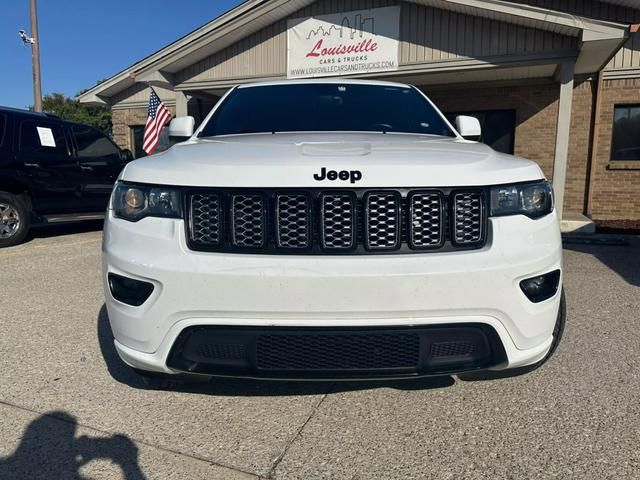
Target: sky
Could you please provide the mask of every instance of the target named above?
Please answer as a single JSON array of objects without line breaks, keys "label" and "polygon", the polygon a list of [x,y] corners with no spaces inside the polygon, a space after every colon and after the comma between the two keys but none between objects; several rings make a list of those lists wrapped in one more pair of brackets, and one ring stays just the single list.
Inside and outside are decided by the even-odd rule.
[{"label": "sky", "polygon": [[[156,0],[38,0],[38,20],[43,94],[58,92],[74,97],[80,90],[95,85],[98,80],[107,78],[199,27],[242,2],[238,0],[182,0],[176,1]],[[0,0],[0,105],[27,109],[33,102],[31,48],[23,45],[17,32],[23,29],[30,35],[29,14],[29,0]]]}]

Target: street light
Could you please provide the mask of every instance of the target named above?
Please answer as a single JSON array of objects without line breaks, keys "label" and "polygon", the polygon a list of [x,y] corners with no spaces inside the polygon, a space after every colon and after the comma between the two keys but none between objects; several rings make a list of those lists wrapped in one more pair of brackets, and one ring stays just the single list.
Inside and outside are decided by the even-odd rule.
[{"label": "street light", "polygon": [[34,44],[35,44],[35,38],[27,36],[26,32],[24,30],[20,30],[19,33],[20,38],[21,38],[25,46],[27,45]]}]

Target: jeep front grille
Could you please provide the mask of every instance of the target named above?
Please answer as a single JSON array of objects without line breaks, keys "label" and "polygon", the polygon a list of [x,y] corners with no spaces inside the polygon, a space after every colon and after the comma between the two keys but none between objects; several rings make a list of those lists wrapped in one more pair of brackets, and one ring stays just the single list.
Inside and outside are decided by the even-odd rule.
[{"label": "jeep front grille", "polygon": [[196,189],[187,192],[187,238],[190,249],[202,251],[224,251],[242,253],[280,253],[301,254],[416,253],[426,250],[451,250],[482,247],[486,241],[487,211],[484,191],[480,189],[450,190],[391,189],[375,190],[358,189],[346,190],[295,189],[291,190]]},{"label": "jeep front grille", "polygon": [[231,217],[232,244],[237,247],[249,247],[258,248],[264,246],[266,235],[265,214],[266,214],[264,198],[259,194],[232,194],[231,198],[232,202]]},{"label": "jeep front grille", "polygon": [[416,249],[435,248],[440,247],[445,240],[444,213],[444,200],[439,192],[412,192],[408,199],[409,207],[409,242]]},{"label": "jeep front grille", "polygon": [[220,194],[212,193],[195,193],[190,196],[190,206],[191,232],[198,233],[195,235],[190,235],[190,240],[196,244],[205,247],[218,247],[221,243],[222,237],[221,233],[222,227],[221,202]]},{"label": "jeep front grille", "polygon": [[399,246],[401,239],[401,202],[400,195],[394,192],[375,192],[366,194],[364,203],[365,231],[367,234],[364,236],[365,244],[369,249],[374,250],[394,249]]},{"label": "jeep front grille", "polygon": [[481,194],[477,192],[454,193],[454,201],[453,242],[459,245],[472,244],[477,243],[482,240],[483,234],[483,212],[484,208]]},{"label": "jeep front grille", "polygon": [[306,194],[278,194],[276,197],[276,243],[279,248],[293,248],[300,249],[308,248],[311,244],[311,229],[310,201]]},{"label": "jeep front grille", "polygon": [[320,215],[321,244],[322,248],[333,250],[348,250],[355,246],[356,239],[355,235],[356,231],[356,197],[348,193],[326,193],[320,195],[320,202],[321,206]]}]

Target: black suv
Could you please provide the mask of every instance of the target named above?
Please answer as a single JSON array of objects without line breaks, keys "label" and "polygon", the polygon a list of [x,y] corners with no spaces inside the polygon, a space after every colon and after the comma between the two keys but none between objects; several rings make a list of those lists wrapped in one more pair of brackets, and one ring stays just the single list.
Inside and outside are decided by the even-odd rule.
[{"label": "black suv", "polygon": [[21,243],[32,224],[99,218],[103,216],[114,183],[125,164],[133,158],[130,151],[122,150],[105,135],[92,127],[62,120],[54,116],[10,108],[0,107],[0,248]]}]

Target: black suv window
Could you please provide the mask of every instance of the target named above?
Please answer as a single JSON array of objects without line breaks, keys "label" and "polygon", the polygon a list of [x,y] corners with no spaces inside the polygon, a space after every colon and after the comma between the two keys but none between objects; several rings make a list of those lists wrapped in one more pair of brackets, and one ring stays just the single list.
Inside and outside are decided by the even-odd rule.
[{"label": "black suv window", "polygon": [[20,153],[31,156],[43,156],[48,158],[63,157],[68,156],[68,150],[63,127],[60,125],[52,123],[32,121],[26,121],[21,124],[20,139]]},{"label": "black suv window", "polygon": [[78,157],[82,158],[95,157],[105,157],[112,156],[119,158],[120,151],[104,134],[93,128],[82,125],[72,125],[72,131],[76,141],[78,151],[77,152]]}]

